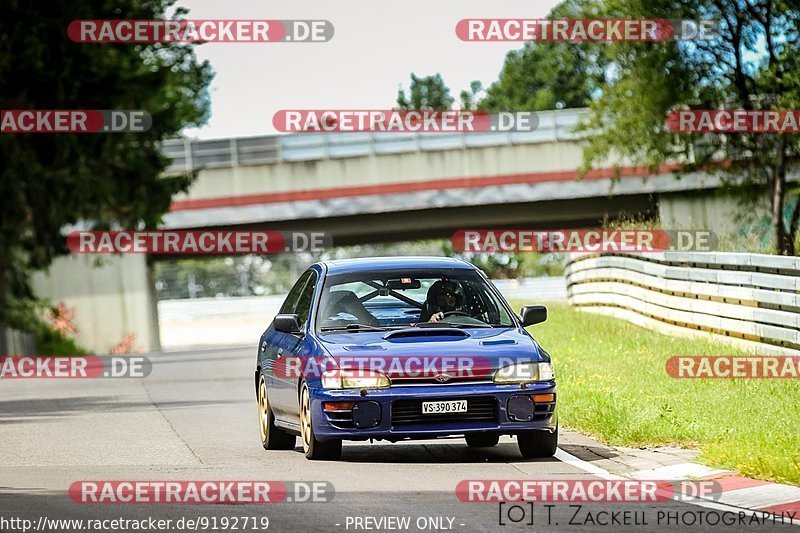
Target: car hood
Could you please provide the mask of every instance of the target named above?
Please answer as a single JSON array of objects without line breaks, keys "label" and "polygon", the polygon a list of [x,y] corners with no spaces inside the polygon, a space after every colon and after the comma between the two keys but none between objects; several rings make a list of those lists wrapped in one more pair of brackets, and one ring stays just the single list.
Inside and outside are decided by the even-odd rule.
[{"label": "car hood", "polygon": [[380,370],[389,376],[392,380],[425,381],[434,379],[438,382],[489,378],[497,368],[516,362],[549,361],[549,356],[525,331],[517,328],[486,328],[460,329],[444,327],[440,328],[410,328],[388,331],[325,334],[320,337],[321,344],[341,369]]}]

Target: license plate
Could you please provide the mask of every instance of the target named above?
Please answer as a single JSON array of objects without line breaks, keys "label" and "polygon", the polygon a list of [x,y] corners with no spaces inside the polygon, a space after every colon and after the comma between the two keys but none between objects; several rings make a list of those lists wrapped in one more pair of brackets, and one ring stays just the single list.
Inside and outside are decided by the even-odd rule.
[{"label": "license plate", "polygon": [[422,402],[422,414],[435,414],[458,413],[467,412],[467,400],[456,400],[454,401],[448,401],[426,402]]}]

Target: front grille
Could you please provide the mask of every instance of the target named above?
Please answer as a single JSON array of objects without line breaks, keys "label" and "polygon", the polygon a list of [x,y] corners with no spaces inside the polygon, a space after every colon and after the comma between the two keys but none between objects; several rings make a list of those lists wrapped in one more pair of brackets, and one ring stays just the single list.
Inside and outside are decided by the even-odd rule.
[{"label": "front grille", "polygon": [[[422,415],[422,400],[397,400],[392,403],[392,425],[415,424],[472,421],[497,421],[497,400],[493,397],[474,397],[467,399],[467,411],[460,413],[434,414]],[[442,398],[438,399],[427,399],[424,401],[449,401],[458,400],[464,398]]]},{"label": "front grille", "polygon": [[393,387],[414,386],[436,386],[459,385],[467,383],[492,383],[492,375],[486,376],[480,375],[478,376],[455,376],[450,378],[446,381],[437,381],[434,376],[430,376],[407,378],[391,377],[391,384]]},{"label": "front grille", "polygon": [[533,419],[538,421],[547,419],[553,415],[555,408],[555,402],[550,402],[548,403],[535,403],[535,413]]}]

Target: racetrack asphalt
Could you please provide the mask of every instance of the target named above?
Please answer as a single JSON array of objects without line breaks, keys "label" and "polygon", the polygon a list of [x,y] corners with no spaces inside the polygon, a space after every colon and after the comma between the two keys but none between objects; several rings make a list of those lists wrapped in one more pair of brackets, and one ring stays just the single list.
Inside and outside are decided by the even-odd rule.
[{"label": "racetrack asphalt", "polygon": [[[4,379],[0,385],[0,532],[23,531],[20,519],[48,531],[114,531],[134,529],[75,526],[42,528],[40,519],[146,519],[217,518],[217,531],[233,530],[231,517],[251,520],[268,517],[270,531],[545,531],[746,531],[781,528],[791,532],[795,526],[768,521],[750,525],[708,524],[720,511],[681,501],[641,504],[535,504],[512,510],[509,504],[461,502],[454,491],[460,481],[473,479],[597,479],[575,463],[552,458],[533,460],[522,459],[512,438],[504,437],[496,448],[469,449],[461,438],[397,443],[345,443],[342,460],[335,462],[306,461],[299,445],[292,451],[266,451],[260,446],[253,380],[255,348],[226,348],[152,354],[153,372],[144,379]],[[71,483],[84,480],[225,480],[326,481],[336,489],[332,501],[316,503],[288,502],[256,505],[78,504],[66,495]],[[385,517],[408,517],[408,527],[397,527]],[[237,529],[258,530],[267,522],[253,528],[240,521]],[[170,531],[190,529],[171,526]],[[219,520],[228,517],[227,528]],[[210,524],[197,530],[213,530]]]}]

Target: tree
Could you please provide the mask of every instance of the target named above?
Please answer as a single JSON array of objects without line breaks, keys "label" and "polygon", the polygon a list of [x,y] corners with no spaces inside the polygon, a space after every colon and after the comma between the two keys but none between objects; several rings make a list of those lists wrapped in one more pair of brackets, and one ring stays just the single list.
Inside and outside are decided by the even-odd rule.
[{"label": "tree", "polygon": [[[522,48],[508,53],[498,79],[487,89],[485,98],[479,103],[478,108],[487,112],[510,111],[534,111],[586,107],[605,77],[605,61],[600,49],[577,42],[534,41],[525,44]],[[576,17],[595,3],[579,0],[569,0],[553,8],[548,18],[563,18]]]},{"label": "tree", "polygon": [[460,105],[462,110],[473,111],[477,109],[479,103],[482,99],[481,93],[485,91],[482,84],[478,79],[471,82],[469,90],[462,90],[459,95]]},{"label": "tree", "polygon": [[[605,74],[604,58],[598,49],[577,43],[539,41],[527,43],[521,48],[508,53],[498,79],[485,90],[479,81],[473,81],[469,89],[459,93],[462,109],[485,111],[491,113],[503,111],[538,111],[587,106],[603,81]],[[518,252],[502,254],[487,253],[473,254],[458,253],[449,244],[444,247],[447,255],[461,257],[475,264],[492,278],[507,278],[525,276],[562,275],[564,266],[562,259],[547,255]],[[567,0],[553,9],[547,17],[554,18],[575,17],[588,7],[589,3],[581,0]]]},{"label": "tree", "polygon": [[439,73],[432,75],[423,77],[419,77],[412,73],[410,87],[410,96],[407,97],[403,88],[399,87],[396,101],[398,109],[403,110],[450,110],[454,102],[454,98],[450,94],[450,90]]},{"label": "tree", "polygon": [[769,196],[771,220],[777,253],[794,255],[800,207],[796,201],[797,192],[787,188],[787,174],[800,146],[797,135],[768,133],[693,134],[671,132],[664,125],[669,111],[681,109],[723,109],[762,110],[798,109],[800,102],[800,44],[798,33],[800,26],[800,8],[793,0],[681,0],[606,0],[604,17],[719,20],[718,36],[712,40],[676,41],[649,43],[619,42],[602,46],[615,74],[591,106],[591,115],[583,129],[592,133],[585,154],[585,170],[614,155],[655,171],[664,163],[684,161],[683,171],[704,170],[718,173],[731,186],[750,192],[752,200]]},{"label": "tree", "polygon": [[[154,228],[169,208],[173,194],[188,189],[192,174],[163,176],[168,160],[159,149],[163,139],[177,135],[185,127],[205,123],[209,109],[207,88],[213,76],[209,64],[197,60],[192,46],[172,43],[142,44],[80,44],[68,40],[66,28],[75,19],[161,19],[174,0],[123,0],[111,3],[104,0],[56,0],[47,3],[46,9],[25,0],[7,0],[0,5],[0,99],[3,109],[134,109],[147,111],[152,117],[152,126],[146,133],[48,134],[0,134],[0,277],[0,322],[5,321],[8,296],[28,296],[26,277],[28,270],[46,268],[57,255],[67,253],[62,228],[80,221],[92,221],[98,229],[112,225],[133,229]],[[185,10],[176,10],[176,18],[185,15]]]}]

